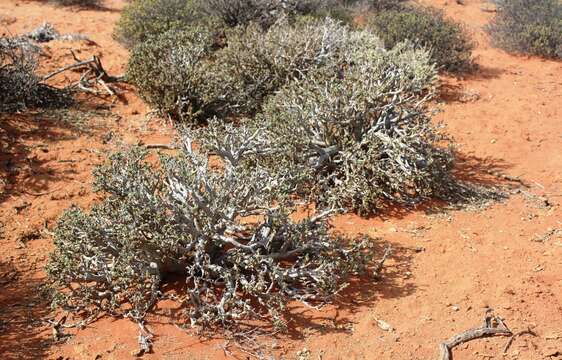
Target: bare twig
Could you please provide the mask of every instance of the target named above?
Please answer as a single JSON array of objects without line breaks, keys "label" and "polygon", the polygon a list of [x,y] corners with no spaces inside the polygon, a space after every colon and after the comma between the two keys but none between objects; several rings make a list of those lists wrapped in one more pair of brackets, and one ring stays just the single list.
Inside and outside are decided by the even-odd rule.
[{"label": "bare twig", "polygon": [[177,150],[178,148],[179,147],[169,144],[146,144],[141,146],[145,147],[147,149],[162,149],[173,150]]},{"label": "bare twig", "polygon": [[98,57],[94,55],[91,59],[85,60],[81,60],[71,51],[72,56],[76,62],[76,63],[65,66],[45,76],[41,80],[42,82],[46,81],[57,75],[69,70],[83,68],[87,69],[81,75],[80,80],[69,86],[74,87],[86,92],[98,94],[98,91],[94,89],[96,84],[101,84],[101,86],[109,95],[114,96],[117,92],[107,84],[111,83],[124,82],[125,80],[124,76],[112,76],[107,73]]},{"label": "bare twig", "polygon": [[45,76],[40,80],[45,81],[59,74],[68,70],[80,67],[82,67],[89,64],[93,62],[93,59],[89,59],[91,60],[80,61],[76,63],[63,67]]},{"label": "bare twig", "polygon": [[468,330],[454,336],[448,340],[440,344],[440,355],[439,360],[452,360],[452,349],[457,346],[466,342],[485,337],[494,336],[513,336],[512,331],[508,328],[500,317],[487,315],[485,319],[485,325],[482,327]]},{"label": "bare twig", "polygon": [[534,331],[529,328],[528,329],[521,331],[512,335],[512,336],[506,344],[503,352],[506,353],[512,344],[515,339],[520,336],[528,334],[533,336],[536,337],[537,335]]}]

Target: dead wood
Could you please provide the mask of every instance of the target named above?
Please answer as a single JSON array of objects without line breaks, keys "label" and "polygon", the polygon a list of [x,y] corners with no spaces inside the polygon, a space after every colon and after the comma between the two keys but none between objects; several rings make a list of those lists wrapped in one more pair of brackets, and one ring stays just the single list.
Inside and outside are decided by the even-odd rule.
[{"label": "dead wood", "polygon": [[520,336],[525,335],[531,335],[535,337],[538,335],[535,332],[529,328],[528,329],[521,331],[513,335],[509,340],[505,346],[503,352],[506,353],[512,344],[515,339]]},{"label": "dead wood", "polygon": [[440,355],[439,360],[452,360],[452,349],[459,345],[476,339],[493,336],[513,336],[512,331],[508,328],[500,317],[490,315],[487,313],[483,327],[468,330],[454,336],[448,340],[440,344]]},{"label": "dead wood", "polygon": [[81,90],[81,91],[95,94],[99,94],[98,85],[102,87],[105,92],[112,96],[116,95],[116,90],[107,84],[125,82],[125,76],[115,76],[109,75],[103,66],[99,57],[95,55],[90,59],[86,60],[81,60],[77,58],[75,54],[71,51],[73,57],[76,62],[61,68],[43,77],[40,81],[44,82],[59,74],[72,69],[82,69],[82,75],[78,81],[68,86],[68,88]]}]

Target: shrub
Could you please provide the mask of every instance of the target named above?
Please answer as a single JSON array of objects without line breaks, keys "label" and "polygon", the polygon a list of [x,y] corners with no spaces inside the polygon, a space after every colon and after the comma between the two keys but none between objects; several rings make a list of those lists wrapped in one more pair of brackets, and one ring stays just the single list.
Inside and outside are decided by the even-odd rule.
[{"label": "shrub", "polygon": [[350,8],[362,0],[252,0],[208,0],[203,2],[203,6],[210,15],[220,18],[224,24],[230,27],[235,27],[241,25],[247,25],[251,23],[257,23],[261,25],[263,29],[267,29],[281,18],[295,19],[301,16],[309,16],[319,18],[330,17],[348,22],[352,21]]},{"label": "shrub", "polygon": [[146,39],[160,35],[170,30],[185,30],[193,26],[207,25],[214,32],[221,33],[227,28],[243,27],[253,23],[261,26],[262,30],[266,30],[281,19],[287,19],[290,23],[303,16],[318,18],[330,17],[350,23],[352,19],[352,6],[360,1],[354,0],[211,0],[136,0],[125,8],[117,25],[114,37],[128,47],[133,47]]},{"label": "shrub", "polygon": [[[451,150],[437,146],[443,140],[431,122],[424,105],[436,76],[435,67],[430,63],[429,52],[415,49],[409,44],[400,44],[390,51],[379,48],[351,47],[345,57],[348,62],[343,68],[339,65],[315,69],[302,79],[289,83],[267,101],[262,112],[253,120],[247,120],[243,127],[225,126],[212,121],[210,128],[222,126],[221,130],[199,131],[196,136],[205,149],[220,155],[227,145],[212,139],[218,138],[214,133],[228,133],[223,138],[226,143],[234,141],[245,144],[246,152],[235,159],[249,167],[262,166],[268,168],[286,187],[287,192],[295,191],[315,201],[321,206],[350,208],[364,214],[371,213],[389,202],[410,203],[431,197],[440,197],[446,183],[452,181],[450,173],[453,162]],[[355,33],[358,39],[366,39],[374,37],[370,32]]]},{"label": "shrub", "polygon": [[[245,119],[242,126],[226,125],[219,121],[212,121],[207,129],[195,131],[193,136],[207,151],[222,156],[232,143],[241,144],[242,151],[229,160],[251,169],[257,167],[267,168],[278,180],[280,192],[300,194],[322,206],[347,208],[366,215],[392,204],[410,205],[431,198],[437,198],[453,203],[480,202],[498,197],[496,192],[457,180],[453,175],[454,155],[445,136],[432,123],[424,102],[430,97],[436,72],[428,51],[414,48],[411,44],[403,43],[388,51],[378,48],[350,47],[346,55],[347,63],[315,69],[301,79],[288,83],[266,102],[262,112],[253,119]],[[358,39],[374,37],[368,32],[354,32]]]},{"label": "shrub", "polygon": [[[263,31],[259,25],[254,24],[229,31],[226,40],[227,46],[206,57],[207,52],[202,50],[200,42],[194,42],[181,33],[173,32],[147,42],[134,49],[130,60],[128,74],[132,82],[137,85],[140,95],[157,109],[179,120],[190,121],[206,119],[215,115],[223,118],[234,116],[252,115],[259,110],[264,99],[288,81],[300,78],[313,69],[335,61],[345,46],[351,46],[352,32],[347,28],[330,19],[317,20],[307,19],[290,24],[288,20],[279,20],[267,31]],[[370,39],[362,39],[362,46],[377,46],[380,42],[374,37]]]},{"label": "shrub", "polygon": [[403,9],[403,3],[407,1],[408,0],[372,0],[371,4],[372,8],[376,11],[391,10]]},{"label": "shrub", "polygon": [[432,49],[432,58],[441,68],[452,72],[469,70],[472,66],[471,54],[474,45],[463,29],[462,25],[445,18],[440,10],[428,8],[415,7],[398,10],[383,11],[376,14],[370,24],[388,49],[405,40],[410,40],[424,47]]},{"label": "shrub", "polygon": [[214,37],[206,28],[192,27],[191,29],[182,31],[171,30],[158,37],[149,39],[135,47],[129,60],[127,75],[128,80],[135,84],[142,99],[162,112],[177,119],[197,117],[199,112],[211,111],[213,105],[211,101],[205,102],[205,93],[208,89],[203,61],[210,53],[213,47]]},{"label": "shrub", "polygon": [[121,17],[117,23],[114,35],[115,39],[128,47],[132,47],[152,37],[155,37],[171,30],[186,30],[195,25],[199,25],[207,23],[212,23],[212,19],[204,17],[198,0],[133,0],[123,11]]},{"label": "shrub", "polygon": [[535,55],[553,58],[562,58],[562,3],[558,0],[497,0],[497,13],[488,28],[493,44],[508,51]]},{"label": "shrub", "polygon": [[108,198],[87,213],[77,208],[69,209],[60,220],[55,231],[55,250],[51,256],[48,271],[53,287],[58,290],[54,303],[74,311],[89,314],[103,311],[115,316],[124,316],[140,321],[159,298],[161,285],[170,276],[186,278],[185,289],[177,301],[185,306],[185,318],[193,325],[232,325],[248,319],[262,319],[268,314],[277,327],[283,327],[283,309],[291,299],[319,304],[329,300],[344,287],[348,278],[366,270],[372,256],[368,239],[348,241],[329,234],[324,214],[294,223],[279,207],[271,208],[270,202],[277,185],[260,169],[245,170],[226,162],[222,171],[209,169],[206,160],[193,153],[188,140],[181,155],[162,158],[158,168],[145,162],[146,152],[138,148],[114,155],[109,163],[96,171],[96,188],[108,194]]},{"label": "shrub", "polygon": [[235,27],[241,25],[246,25],[252,22],[258,23],[265,29],[274,23],[282,14],[286,10],[291,10],[285,8],[280,0],[207,0],[203,6],[207,13],[218,18],[229,27]]},{"label": "shrub", "polygon": [[0,98],[0,111],[18,111],[30,107],[49,107],[67,105],[70,101],[70,97],[67,92],[53,88],[41,83],[41,78],[36,74],[37,64],[37,49],[25,40],[14,38],[0,38],[0,92],[2,95]]}]

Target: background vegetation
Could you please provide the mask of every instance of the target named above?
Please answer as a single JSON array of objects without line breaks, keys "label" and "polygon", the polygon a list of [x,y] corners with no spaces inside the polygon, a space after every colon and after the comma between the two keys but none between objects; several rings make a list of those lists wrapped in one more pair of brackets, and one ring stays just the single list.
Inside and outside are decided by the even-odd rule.
[{"label": "background vegetation", "polygon": [[562,3],[558,0],[496,0],[497,8],[497,13],[488,28],[493,44],[510,52],[523,53],[553,58],[562,58]]}]

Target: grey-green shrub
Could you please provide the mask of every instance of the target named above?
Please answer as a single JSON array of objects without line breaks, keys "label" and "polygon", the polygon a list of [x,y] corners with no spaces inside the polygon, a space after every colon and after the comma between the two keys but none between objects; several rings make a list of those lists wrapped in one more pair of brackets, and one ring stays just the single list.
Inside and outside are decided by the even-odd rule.
[{"label": "grey-green shrub", "polygon": [[562,3],[558,0],[497,0],[497,12],[487,30],[491,36],[493,44],[510,52],[529,54],[552,58],[562,58]]},{"label": "grey-green shrub", "polygon": [[213,23],[213,19],[205,15],[202,11],[199,0],[133,0],[123,11],[115,29],[114,36],[121,43],[130,48],[152,37],[156,37],[171,30],[189,30],[190,26]]},{"label": "grey-green shrub", "polygon": [[205,61],[213,49],[215,39],[213,34],[204,27],[194,27],[183,31],[171,30],[157,37],[151,38],[139,44],[133,49],[128,65],[127,76],[128,80],[136,85],[141,98],[151,106],[176,119],[191,118],[197,117],[199,112],[211,111],[214,104],[212,100],[206,101],[208,92],[214,91],[207,83],[207,77]]},{"label": "grey-green shrub", "polygon": [[401,9],[378,12],[374,15],[370,22],[371,27],[382,40],[387,48],[391,48],[402,41],[409,40],[431,50],[433,60],[444,70],[452,72],[467,71],[473,67],[472,57],[473,43],[462,25],[444,17],[442,11],[433,8],[413,7],[405,7]]},{"label": "grey-green shrub", "polygon": [[[303,77],[311,70],[337,61],[344,47],[350,45],[352,30],[331,19],[314,19],[308,18],[291,23],[286,19],[279,20],[266,31],[256,24],[236,28],[226,32],[226,46],[210,53],[211,34],[201,29],[180,32],[172,31],[141,44],[134,49],[129,62],[128,77],[138,87],[139,93],[150,105],[175,119],[190,122],[205,120],[213,116],[224,118],[250,116],[260,109],[263,100],[287,82]],[[375,36],[363,45],[380,44]],[[202,44],[200,40],[203,33],[205,40]]]},{"label": "grey-green shrub", "polygon": [[113,36],[127,47],[131,47],[151,37],[155,37],[170,30],[185,30],[193,26],[205,25],[217,33],[221,33],[227,29],[252,24],[258,24],[264,31],[281,19],[285,19],[291,22],[303,16],[318,18],[331,17],[348,23],[352,22],[354,6],[363,1],[356,0],[222,0],[134,0],[124,9]]},{"label": "grey-green shrub", "polygon": [[392,10],[401,9],[408,0],[371,0],[370,2],[371,6],[375,11]]},{"label": "grey-green shrub", "polygon": [[75,6],[94,7],[98,7],[102,5],[102,0],[52,0],[54,3],[59,5],[66,6]]},{"label": "grey-green shrub", "polygon": [[[237,160],[249,168],[260,166],[270,169],[285,187],[285,191],[298,193],[314,201],[320,206],[349,208],[364,214],[375,212],[389,202],[410,203],[439,195],[443,184],[451,180],[450,173],[453,162],[452,152],[438,145],[443,139],[432,124],[424,104],[430,94],[436,77],[436,70],[427,51],[415,49],[412,45],[404,43],[389,51],[377,46],[365,46],[374,37],[371,32],[351,32],[354,41],[349,41],[341,58],[344,62],[336,62],[310,71],[306,76],[288,83],[266,102],[262,111],[253,119],[247,119],[238,127],[212,122],[209,129],[199,131],[195,138],[209,151],[220,155],[230,142],[245,144],[246,153],[237,155]],[[222,132],[229,134],[222,140],[216,135]]]},{"label": "grey-green shrub", "polygon": [[458,180],[453,176],[454,154],[449,141],[432,121],[426,102],[431,96],[437,72],[427,50],[417,48],[410,43],[402,43],[388,51],[368,40],[376,37],[368,31],[353,31],[338,61],[312,70],[305,76],[287,83],[264,103],[262,111],[253,118],[243,120],[240,126],[225,124],[219,120],[211,121],[207,128],[194,131],[191,136],[209,152],[223,157],[235,143],[242,150],[228,160],[249,168],[267,168],[278,180],[278,191],[288,194],[298,194],[322,207],[350,209],[364,215],[379,211],[391,204],[411,205],[432,198],[458,203],[487,201],[496,197],[497,193]]},{"label": "grey-green shrub", "polygon": [[293,300],[317,304],[328,302],[354,277],[367,271],[373,257],[372,243],[368,239],[348,240],[329,234],[325,214],[306,218],[298,222],[291,221],[279,202],[273,207],[271,201],[277,186],[262,169],[243,169],[227,162],[221,171],[210,169],[205,158],[194,153],[191,144],[186,142],[177,156],[162,157],[159,167],[148,163],[144,149],[133,149],[113,155],[108,163],[96,171],[96,188],[108,195],[106,199],[89,211],[71,207],[60,219],[54,232],[54,249],[47,269],[51,285],[55,291],[54,304],[70,311],[89,316],[100,314],[123,316],[141,322],[161,296],[162,285],[171,277],[185,279],[184,288],[178,292],[177,302],[182,308],[178,321],[178,325],[201,326],[208,332],[215,326],[229,327],[250,320],[271,320],[277,329],[285,328],[286,305]]}]

